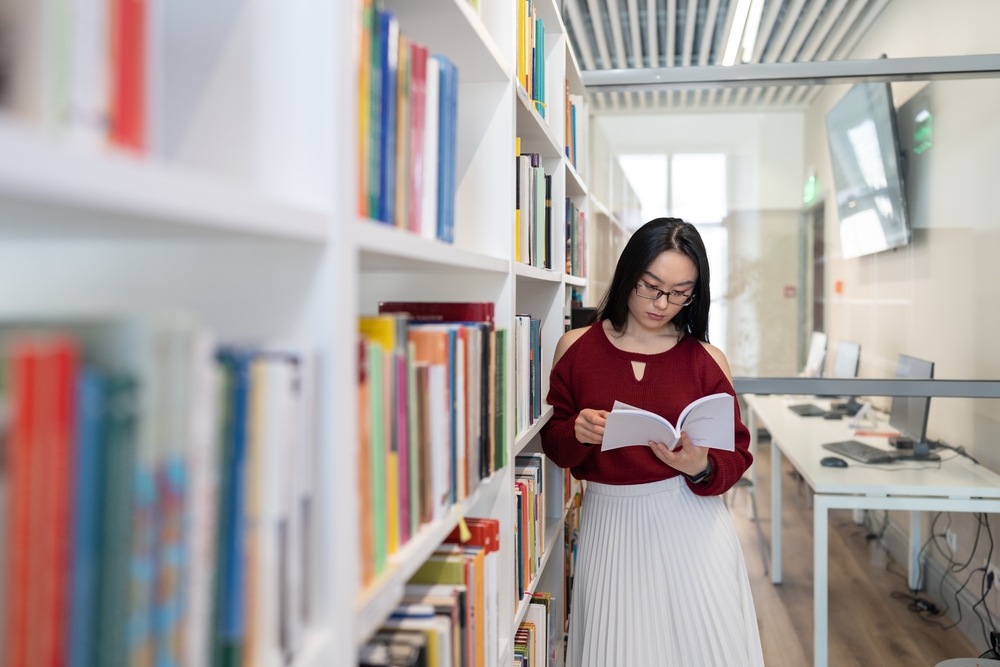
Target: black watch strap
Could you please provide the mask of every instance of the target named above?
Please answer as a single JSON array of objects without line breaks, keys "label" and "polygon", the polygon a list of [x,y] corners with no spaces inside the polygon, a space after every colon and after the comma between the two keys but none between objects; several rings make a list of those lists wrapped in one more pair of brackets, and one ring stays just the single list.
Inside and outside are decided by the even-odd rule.
[{"label": "black watch strap", "polygon": [[707,466],[703,471],[695,475],[686,475],[691,482],[695,484],[701,483],[707,479],[711,474],[713,470],[711,460],[709,458]]}]

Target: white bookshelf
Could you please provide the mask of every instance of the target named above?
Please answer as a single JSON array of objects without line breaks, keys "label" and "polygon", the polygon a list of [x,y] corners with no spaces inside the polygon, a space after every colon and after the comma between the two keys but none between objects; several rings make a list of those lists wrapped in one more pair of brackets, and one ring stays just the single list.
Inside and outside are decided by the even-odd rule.
[{"label": "white bookshelf", "polygon": [[[66,317],[166,312],[190,312],[225,342],[287,343],[314,351],[319,372],[314,466],[315,528],[309,556],[310,623],[293,667],[353,663],[344,653],[368,639],[400,600],[404,584],[465,515],[500,520],[499,643],[488,648],[512,663],[513,636],[526,605],[514,603],[513,464],[516,453],[540,450],[540,430],[552,417],[550,405],[525,433],[514,434],[515,383],[508,381],[506,464],[443,518],[425,527],[389,560],[388,569],[366,588],[360,585],[357,401],[357,319],[387,300],[493,301],[496,325],[509,331],[506,376],[513,379],[513,317],[526,312],[542,320],[542,396],[546,396],[553,351],[563,331],[572,290],[593,292],[591,279],[565,275],[565,199],[570,197],[593,225],[586,107],[578,125],[579,169],[565,155],[565,80],[574,94],[586,94],[555,0],[538,0],[546,31],[547,105],[544,119],[516,81],[516,14],[509,3],[484,2],[479,14],[464,0],[385,0],[404,34],[456,62],[460,79],[454,244],[425,239],[357,215],[357,101],[358,2],[291,1],[274,3],[166,3],[156,40],[171,46],[153,74],[152,149],[145,157],[78,145],[27,120],[0,115],[0,317]],[[551,180],[553,271],[514,262],[514,144],[519,136],[523,152],[539,152]],[[548,529],[542,568],[531,590],[549,590],[561,606],[565,598],[562,573],[563,472],[548,462],[546,481]]]}]

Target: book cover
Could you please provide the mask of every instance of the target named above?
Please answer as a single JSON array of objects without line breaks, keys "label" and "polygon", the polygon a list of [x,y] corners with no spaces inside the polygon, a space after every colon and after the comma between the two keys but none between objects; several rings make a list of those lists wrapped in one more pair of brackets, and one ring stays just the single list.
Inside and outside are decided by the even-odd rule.
[{"label": "book cover", "polygon": [[362,45],[362,66],[367,71],[367,82],[361,82],[363,96],[367,97],[366,107],[359,110],[359,114],[367,112],[367,126],[363,131],[359,131],[359,143],[367,147],[367,155],[360,165],[359,181],[364,182],[366,187],[361,192],[366,199],[367,217],[379,220],[382,181],[380,171],[381,167],[383,131],[382,123],[383,65],[383,52],[382,13],[366,0],[364,8],[364,30],[368,43]]},{"label": "book cover", "polygon": [[408,313],[412,323],[440,322],[444,323],[477,322],[485,322],[492,326],[494,322],[494,302],[379,302],[379,314],[400,313]]},{"label": "book cover", "polygon": [[731,451],[735,450],[735,417],[734,398],[730,394],[718,393],[697,399],[684,408],[675,425],[659,415],[616,401],[613,410],[608,416],[601,451],[608,451],[629,446],[648,446],[649,440],[661,442],[671,449],[677,445],[682,431],[687,433],[694,445]]},{"label": "book cover", "polygon": [[358,211],[360,216],[365,217],[370,216],[370,189],[369,185],[371,149],[370,133],[372,93],[372,57],[374,25],[376,12],[373,5],[373,0],[362,0],[358,84],[358,163],[357,167],[358,179]]},{"label": "book cover", "polygon": [[149,24],[147,17],[147,0],[110,0],[112,34],[111,39],[111,59],[112,67],[111,87],[110,140],[116,146],[142,152],[146,147],[146,94],[147,28]]},{"label": "book cover", "polygon": [[389,224],[394,224],[395,218],[396,187],[397,97],[399,58],[399,28],[397,18],[391,12],[380,12],[379,21],[379,45],[381,49],[381,125],[380,130],[381,140],[379,203],[378,219]]},{"label": "book cover", "polygon": [[406,36],[400,32],[398,50],[398,66],[396,96],[396,107],[395,210],[395,216],[391,223],[398,228],[408,228],[409,222],[410,168],[411,164],[410,157],[411,147],[410,116],[411,56],[410,43]]},{"label": "book cover", "polygon": [[425,87],[424,95],[425,101],[423,151],[424,160],[423,164],[420,225],[420,233],[424,238],[433,239],[437,238],[439,155],[440,97],[441,63],[435,58],[429,56],[426,60]]},{"label": "book cover", "polygon": [[441,75],[439,113],[440,117],[439,136],[438,224],[437,238],[451,244],[454,239],[455,174],[457,145],[458,99],[458,71],[455,65],[445,56],[433,56],[439,60]]},{"label": "book cover", "polygon": [[408,228],[415,233],[421,233],[423,207],[422,198],[425,160],[424,155],[427,67],[428,55],[426,47],[416,43],[410,43],[410,70],[411,74],[410,93],[410,131],[410,184]]}]

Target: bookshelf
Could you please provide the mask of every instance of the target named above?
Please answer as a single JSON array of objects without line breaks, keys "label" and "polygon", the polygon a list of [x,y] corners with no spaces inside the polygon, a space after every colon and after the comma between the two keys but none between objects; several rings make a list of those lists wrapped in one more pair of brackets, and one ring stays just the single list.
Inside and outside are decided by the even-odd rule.
[{"label": "bookshelf", "polygon": [[[460,72],[454,243],[430,240],[357,215],[359,2],[292,1],[284,3],[166,3],[150,22],[152,58],[147,70],[149,147],[137,153],[100,145],[81,145],[43,119],[0,108],[0,320],[39,318],[54,322],[183,313],[208,328],[222,342],[289,345],[310,351],[316,362],[315,418],[311,420],[313,508],[307,579],[309,618],[293,667],[345,664],[344,653],[366,642],[400,600],[404,584],[463,517],[489,517],[501,522],[498,643],[486,648],[510,664],[515,631],[527,605],[513,601],[514,455],[540,449],[539,431],[553,413],[549,405],[524,433],[513,433],[514,385],[507,392],[507,463],[444,517],[421,528],[367,587],[360,586],[357,373],[358,316],[375,313],[379,301],[493,301],[496,325],[512,332],[514,317],[525,312],[542,320],[542,397],[547,393],[553,350],[563,332],[573,290],[596,299],[593,279],[565,274],[565,199],[571,199],[593,228],[594,204],[585,88],[555,0],[535,0],[545,27],[546,105],[543,118],[516,79],[516,13],[509,3],[483,2],[478,12],[465,0],[385,0],[406,36],[451,59]],[[514,262],[515,138],[525,151],[540,153],[545,173],[551,176],[552,270]],[[545,470],[547,531],[542,564],[530,590],[549,590],[562,605],[563,471],[549,464]],[[577,167],[565,155],[565,84],[585,101],[577,128]],[[513,357],[508,348],[506,374],[513,378]]]}]

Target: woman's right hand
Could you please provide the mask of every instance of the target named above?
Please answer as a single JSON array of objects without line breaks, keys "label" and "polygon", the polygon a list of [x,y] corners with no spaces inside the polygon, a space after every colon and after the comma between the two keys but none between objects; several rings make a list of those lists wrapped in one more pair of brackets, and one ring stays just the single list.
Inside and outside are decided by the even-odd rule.
[{"label": "woman's right hand", "polygon": [[578,441],[585,444],[602,444],[608,411],[589,409],[585,409],[580,412],[575,421],[575,435]]}]

